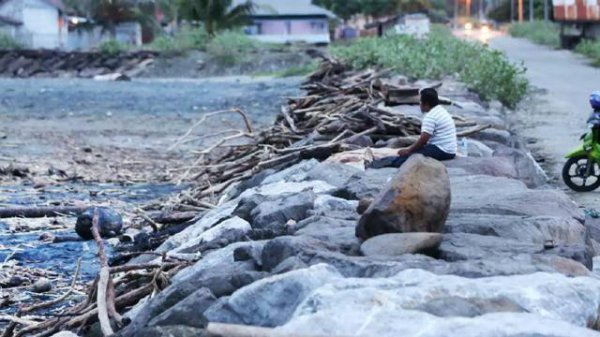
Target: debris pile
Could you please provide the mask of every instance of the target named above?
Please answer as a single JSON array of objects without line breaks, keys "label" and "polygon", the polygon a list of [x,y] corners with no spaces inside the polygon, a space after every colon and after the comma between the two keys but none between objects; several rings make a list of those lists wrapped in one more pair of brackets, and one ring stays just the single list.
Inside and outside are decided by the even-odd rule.
[{"label": "debris pile", "polygon": [[[420,119],[407,115],[386,107],[401,104],[419,105],[419,87],[407,85],[401,78],[395,82],[383,78],[387,72],[373,70],[355,71],[342,64],[338,60],[323,56],[324,60],[318,70],[310,75],[302,87],[306,92],[306,96],[289,98],[287,106],[282,106],[274,125],[256,134],[247,116],[239,109],[220,111],[206,115],[189,129],[170,149],[174,149],[179,145],[190,140],[192,132],[209,117],[229,112],[238,113],[244,120],[244,129],[230,130],[226,137],[221,138],[212,145],[197,153],[198,157],[180,178],[179,181],[191,181],[195,183],[193,190],[180,194],[177,199],[169,203],[169,210],[189,210],[189,206],[206,209],[225,201],[220,198],[226,190],[236,183],[249,178],[261,171],[268,169],[278,170],[292,165],[302,160],[312,158],[324,160],[334,153],[371,146],[386,146],[391,139],[397,145],[410,145],[420,132]],[[488,128],[488,125],[480,125],[455,115],[459,136],[467,136]],[[448,100],[442,99],[443,104],[453,104]]]}]

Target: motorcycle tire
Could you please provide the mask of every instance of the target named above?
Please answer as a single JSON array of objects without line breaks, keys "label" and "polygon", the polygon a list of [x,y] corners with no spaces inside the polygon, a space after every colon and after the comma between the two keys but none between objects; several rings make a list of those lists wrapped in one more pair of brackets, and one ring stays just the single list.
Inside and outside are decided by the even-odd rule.
[{"label": "motorcycle tire", "polygon": [[[600,176],[594,175],[597,179],[593,184],[589,185],[578,185],[573,182],[570,173],[571,166],[576,165],[580,160],[585,159],[587,160],[588,158],[584,156],[578,156],[580,157],[569,158],[563,167],[562,174],[563,180],[568,187],[573,190],[577,192],[590,192],[596,190],[600,185]],[[597,166],[598,164],[594,162],[593,164]]]}]

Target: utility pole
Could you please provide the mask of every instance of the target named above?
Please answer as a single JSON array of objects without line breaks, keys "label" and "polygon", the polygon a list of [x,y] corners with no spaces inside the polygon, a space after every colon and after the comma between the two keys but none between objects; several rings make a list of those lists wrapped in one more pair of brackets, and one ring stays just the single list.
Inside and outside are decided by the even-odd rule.
[{"label": "utility pole", "polygon": [[550,0],[544,0],[544,21],[548,21],[549,19],[548,2]]},{"label": "utility pole", "polygon": [[523,0],[518,0],[518,20],[519,22],[523,22]]},{"label": "utility pole", "polygon": [[530,22],[534,21],[534,0],[529,0],[529,20]]},{"label": "utility pole", "polygon": [[471,0],[466,0],[466,14],[467,18],[470,18],[471,14]]},{"label": "utility pole", "polygon": [[515,14],[514,16],[515,0],[510,0],[510,21],[513,22],[514,22]]},{"label": "utility pole", "polygon": [[458,28],[458,16],[459,0],[454,0],[454,24],[455,28]]}]

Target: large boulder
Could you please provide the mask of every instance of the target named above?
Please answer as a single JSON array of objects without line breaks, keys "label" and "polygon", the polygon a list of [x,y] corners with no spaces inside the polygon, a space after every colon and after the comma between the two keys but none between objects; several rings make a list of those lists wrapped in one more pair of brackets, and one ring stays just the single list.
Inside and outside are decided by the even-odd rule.
[{"label": "large boulder", "polygon": [[122,230],[123,224],[122,216],[116,211],[112,209],[103,207],[96,208],[90,208],[80,215],[78,217],[76,222],[75,229],[78,235],[85,240],[93,240],[92,227],[95,210],[98,210],[99,216],[98,224],[100,237],[109,238],[114,237],[120,234]]},{"label": "large boulder", "polygon": [[211,322],[233,323],[269,327],[273,327],[286,323],[293,314],[296,308],[311,292],[327,283],[340,280],[341,276],[334,268],[321,264],[308,268],[270,277],[257,282],[239,290],[227,299],[208,309],[205,313],[206,318]]},{"label": "large boulder", "polygon": [[[425,271],[412,269],[401,272],[389,278],[369,279],[344,279],[324,285],[315,290],[299,305],[290,319],[280,330],[288,333],[320,335],[327,335],[334,331],[338,335],[390,336],[472,336],[512,337],[537,336],[555,337],[584,336],[599,336],[596,331],[585,329],[598,321],[600,301],[600,284],[595,279],[585,277],[571,278],[559,274],[543,273],[470,279],[455,276],[435,275]],[[445,303],[452,305],[439,307]]]},{"label": "large boulder", "polygon": [[216,302],[216,299],[212,293],[207,288],[200,288],[175,305],[154,318],[148,323],[148,326],[158,326],[183,325],[200,328],[205,328],[207,323],[206,319],[203,315],[204,311]]},{"label": "large boulder", "polygon": [[449,214],[451,199],[450,182],[445,166],[436,160],[419,155],[413,155],[400,169],[392,181],[380,194],[361,217],[356,230],[356,235],[362,239],[366,239],[380,234],[398,232],[402,233],[411,232],[443,232],[444,224]]},{"label": "large boulder", "polygon": [[438,233],[395,233],[380,235],[369,239],[362,244],[360,249],[364,256],[396,256],[406,254],[413,254],[420,253],[429,255],[434,253],[441,243],[443,238],[442,234]]},{"label": "large boulder", "polygon": [[397,172],[397,168],[384,168],[382,169],[368,169],[364,172],[360,172],[352,176],[345,184],[345,186],[336,191],[333,195],[342,198],[352,200],[360,200],[364,198],[373,198],[378,195]]},{"label": "large boulder", "polygon": [[507,158],[512,161],[516,171],[518,179],[522,180],[528,187],[533,188],[545,185],[549,179],[545,172],[535,160],[529,152],[512,148],[504,147],[506,148],[501,148],[494,151],[494,158]]},{"label": "large boulder", "polygon": [[264,229],[268,228],[276,230],[283,229],[289,220],[300,221],[304,219],[308,216],[308,211],[314,207],[316,196],[311,190],[304,192],[278,196],[270,200],[265,201],[256,206],[251,212],[252,222],[252,228],[257,229]]}]

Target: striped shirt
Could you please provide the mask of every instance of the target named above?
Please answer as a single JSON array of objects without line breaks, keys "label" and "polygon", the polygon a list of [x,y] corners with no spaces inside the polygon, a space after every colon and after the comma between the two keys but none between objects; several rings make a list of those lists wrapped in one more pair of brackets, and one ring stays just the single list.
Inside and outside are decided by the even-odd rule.
[{"label": "striped shirt", "polygon": [[425,114],[423,119],[421,132],[431,135],[431,137],[428,144],[435,145],[441,150],[449,154],[457,154],[457,137],[455,124],[451,116],[445,108],[440,105],[438,105]]}]

